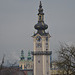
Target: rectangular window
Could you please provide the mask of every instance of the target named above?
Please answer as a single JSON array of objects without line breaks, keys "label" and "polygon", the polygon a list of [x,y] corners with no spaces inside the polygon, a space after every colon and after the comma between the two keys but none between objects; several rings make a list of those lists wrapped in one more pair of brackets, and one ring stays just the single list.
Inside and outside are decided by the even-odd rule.
[{"label": "rectangular window", "polygon": [[49,74],[47,71],[47,75]]},{"label": "rectangular window", "polygon": [[40,63],[40,60],[38,60],[38,63]]},{"label": "rectangular window", "polygon": [[21,64],[21,68],[22,70],[22,66]]},{"label": "rectangular window", "polygon": [[48,63],[48,59],[46,62]]},{"label": "rectangular window", "polygon": [[26,66],[24,64],[24,69],[26,69]]},{"label": "rectangular window", "polygon": [[48,50],[47,48],[46,51]]},{"label": "rectangular window", "polygon": [[45,44],[48,45],[48,43]]}]

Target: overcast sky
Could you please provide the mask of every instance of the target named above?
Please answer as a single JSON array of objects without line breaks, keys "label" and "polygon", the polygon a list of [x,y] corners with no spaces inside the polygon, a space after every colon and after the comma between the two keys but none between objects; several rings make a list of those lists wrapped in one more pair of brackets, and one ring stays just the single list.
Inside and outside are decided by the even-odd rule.
[{"label": "overcast sky", "polygon": [[[37,23],[38,19],[38,15],[37,17],[39,5],[40,0],[0,0],[0,62],[3,56],[4,53],[6,55],[5,59],[7,60],[5,61],[10,60],[19,60],[21,50],[23,49],[25,53],[25,57],[27,55],[27,51],[30,50],[30,51],[33,50],[33,40],[31,36],[33,35],[34,31],[37,31],[34,29],[34,25]],[[54,53],[55,50],[57,50],[60,44],[59,42],[62,42],[70,44],[75,44],[75,0],[41,0],[42,2],[43,7],[45,15],[45,23],[49,25],[48,26],[47,32],[48,30],[51,36],[50,43],[50,50],[54,51],[53,52],[53,58],[55,58]]]}]

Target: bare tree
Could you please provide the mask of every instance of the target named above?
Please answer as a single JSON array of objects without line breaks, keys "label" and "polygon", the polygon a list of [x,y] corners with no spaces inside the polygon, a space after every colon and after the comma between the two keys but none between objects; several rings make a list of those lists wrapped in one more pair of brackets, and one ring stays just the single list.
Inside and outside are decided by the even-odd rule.
[{"label": "bare tree", "polygon": [[60,69],[64,71],[66,75],[75,75],[75,47],[73,46],[69,46],[66,44],[64,45],[60,45],[60,49],[56,52],[58,52],[58,60],[56,61],[57,65],[59,68]]},{"label": "bare tree", "polygon": [[3,67],[5,55],[4,53],[1,64],[0,66],[2,67],[0,69],[4,68]]},{"label": "bare tree", "polygon": [[7,61],[9,65],[9,67],[14,67],[17,63],[17,61],[16,61],[12,63],[9,62],[9,60]]}]

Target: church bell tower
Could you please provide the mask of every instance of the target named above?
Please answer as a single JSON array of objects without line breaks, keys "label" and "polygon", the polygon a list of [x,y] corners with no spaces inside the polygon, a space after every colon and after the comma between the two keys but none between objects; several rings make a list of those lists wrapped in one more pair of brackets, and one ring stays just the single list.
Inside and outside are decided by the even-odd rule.
[{"label": "church bell tower", "polygon": [[49,70],[50,72],[50,56],[51,52],[49,50],[49,46],[50,34],[45,31],[48,27],[48,25],[44,23],[44,15],[42,7],[42,4],[40,0],[40,3],[38,11],[38,23],[33,27],[38,31],[35,33],[34,34],[32,37],[33,37],[34,51],[33,50],[32,54],[34,58],[34,75],[50,75]]}]

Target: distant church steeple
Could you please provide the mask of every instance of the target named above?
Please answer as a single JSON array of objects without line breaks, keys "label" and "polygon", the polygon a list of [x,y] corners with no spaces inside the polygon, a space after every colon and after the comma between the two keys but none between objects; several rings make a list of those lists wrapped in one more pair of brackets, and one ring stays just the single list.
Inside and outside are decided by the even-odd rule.
[{"label": "distant church steeple", "polygon": [[21,52],[21,55],[20,60],[25,60],[24,53],[23,49]]},{"label": "distant church steeple", "polygon": [[27,60],[30,61],[31,61],[32,57],[31,58],[31,54],[29,50],[28,53]]}]

